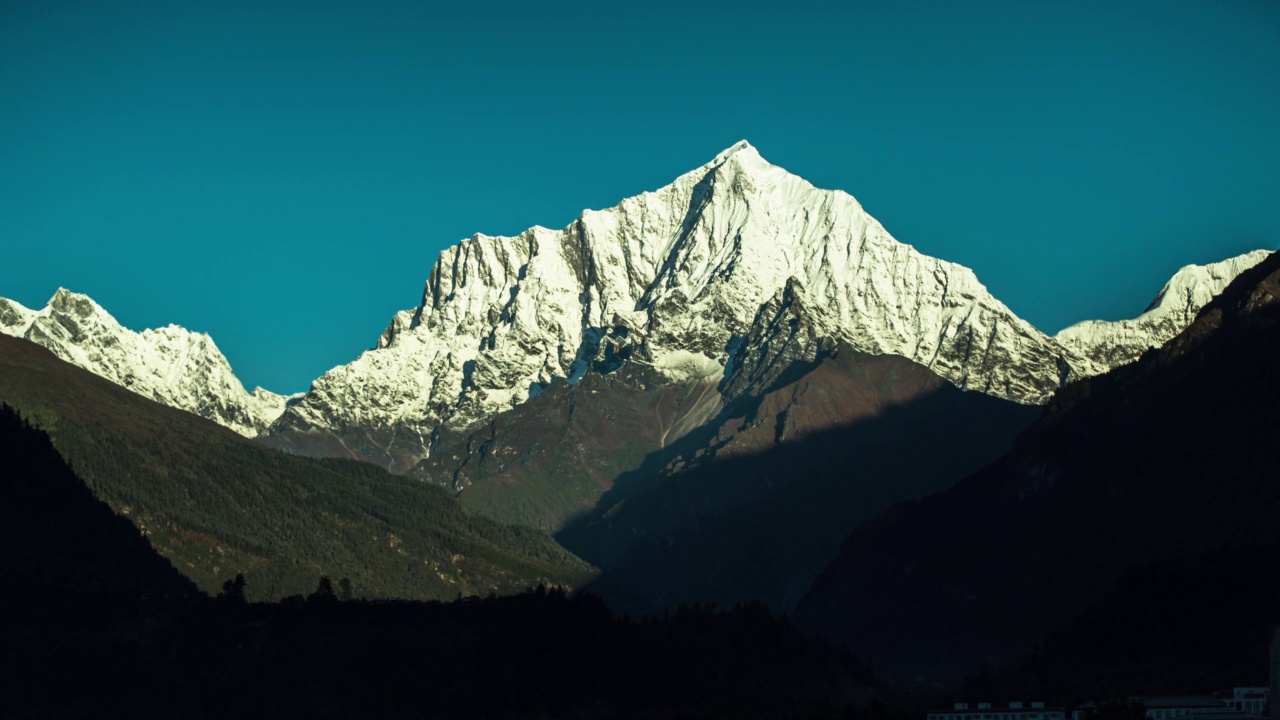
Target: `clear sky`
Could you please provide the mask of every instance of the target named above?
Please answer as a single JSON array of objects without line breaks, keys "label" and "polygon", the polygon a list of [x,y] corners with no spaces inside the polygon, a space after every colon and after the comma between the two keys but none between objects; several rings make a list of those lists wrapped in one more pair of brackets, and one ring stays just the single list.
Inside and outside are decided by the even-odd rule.
[{"label": "clear sky", "polygon": [[1176,268],[1280,243],[1280,1],[938,2],[460,2],[445,10],[429,2],[66,2],[43,0],[0,7],[0,295],[40,308],[59,285],[90,294],[132,329],[175,323],[212,334],[245,384],[290,393],[372,345],[395,311],[415,306],[438,251],[476,232],[511,235],[535,224],[563,228],[584,208],[601,208],[667,183],[745,137],[769,160],[819,185],[849,191],[902,242],[968,267],[1017,313],[1049,333],[1081,319],[1135,316]]}]

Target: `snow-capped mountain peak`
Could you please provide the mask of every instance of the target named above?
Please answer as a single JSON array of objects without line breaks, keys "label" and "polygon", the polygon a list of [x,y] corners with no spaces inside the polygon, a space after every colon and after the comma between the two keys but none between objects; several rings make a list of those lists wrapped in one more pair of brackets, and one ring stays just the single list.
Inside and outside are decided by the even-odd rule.
[{"label": "snow-capped mountain peak", "polygon": [[755,159],[763,161],[758,152],[746,139],[742,139],[727,148],[716,155],[714,159],[708,165],[712,166],[722,164],[731,157],[740,153],[746,156],[753,156]]},{"label": "snow-capped mountain peak", "polygon": [[666,186],[623,199],[611,209],[586,210],[563,230],[535,226],[511,238],[476,234],[443,251],[434,264],[418,305],[395,314],[373,348],[315,380],[309,392],[292,401],[260,388],[247,394],[209,336],[173,326],[134,334],[88,297],[60,289],[39,312],[0,298],[0,332],[29,338],[76,364],[162,402],[206,416],[238,431],[302,453],[351,455],[405,470],[429,455],[439,431],[465,431],[525,402],[557,381],[576,383],[590,373],[609,374],[631,363],[650,383],[714,385],[716,393],[700,402],[700,413],[767,388],[792,363],[811,363],[839,344],[870,355],[894,354],[913,360],[959,387],[1023,403],[1042,403],[1066,381],[1106,371],[1178,332],[1231,278],[1266,255],[1263,250],[1210,266],[1188,266],[1173,277],[1142,317],[1117,323],[1085,322],[1050,338],[1011,312],[966,267],[927,256],[898,241],[847,192],[822,189],[766,160],[744,139]]},{"label": "snow-capped mountain peak", "polygon": [[58,288],[43,310],[34,311],[12,300],[0,298],[0,332],[27,339],[49,349],[63,359],[161,403],[189,411],[215,421],[243,435],[254,437],[283,412],[287,398],[259,388],[247,394],[225,358],[207,334],[188,331],[176,325],[136,333],[126,328],[89,296]]},{"label": "snow-capped mountain peak", "polygon": [[1220,293],[1242,272],[1258,264],[1271,253],[1264,250],[1256,250],[1221,261],[1204,265],[1189,264],[1179,269],[1163,287],[1147,308],[1143,315],[1157,314],[1178,316],[1185,322],[1189,323],[1201,308]]},{"label": "snow-capped mountain peak", "polygon": [[1189,264],[1178,270],[1160,290],[1144,312],[1135,318],[1112,322],[1096,320],[1080,322],[1061,331],[1053,338],[1078,357],[1076,364],[1082,376],[1093,376],[1136,359],[1149,348],[1160,346],[1176,335],[1192,321],[1201,308],[1221,292],[1240,273],[1256,265],[1270,254],[1267,250],[1256,250],[1222,261],[1204,265]]},{"label": "snow-capped mountain peak", "polygon": [[[898,354],[921,362],[957,385],[1024,402],[1043,402],[1072,371],[1059,346],[994,299],[968,268],[925,256],[897,241],[846,192],[820,189],[766,160],[743,140],[663,188],[633,196],[606,210],[586,211],[562,231],[534,227],[512,238],[477,235],[443,251],[431,272],[420,307],[396,314],[375,349],[319,378],[305,397],[286,412],[272,434],[358,431],[364,451],[396,467],[424,457],[437,427],[466,428],[520,404],[556,379],[573,379],[588,371],[606,372],[624,362],[638,359],[652,366],[673,353],[697,354],[726,367],[750,336],[767,345],[770,339],[752,331],[762,307],[791,284],[801,289],[813,336],[844,342],[863,352]],[[394,457],[379,455],[395,443]]]}]

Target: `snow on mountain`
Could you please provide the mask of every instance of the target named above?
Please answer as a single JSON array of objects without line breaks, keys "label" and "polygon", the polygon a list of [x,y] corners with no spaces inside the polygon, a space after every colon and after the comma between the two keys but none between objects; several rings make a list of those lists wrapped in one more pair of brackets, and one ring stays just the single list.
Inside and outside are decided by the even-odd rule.
[{"label": "snow on mountain", "polygon": [[90,297],[59,288],[44,309],[35,312],[11,300],[0,298],[0,332],[28,339],[48,349],[65,360],[156,401],[206,417],[250,438],[257,435],[283,412],[288,398],[259,388],[248,394],[209,335],[191,332],[175,325],[136,333],[124,327]]},{"label": "snow on mountain", "polygon": [[844,342],[862,352],[898,354],[920,362],[960,387],[1026,403],[1042,403],[1072,374],[1074,357],[996,300],[967,268],[924,255],[895,239],[847,193],[820,189],[761,158],[756,149],[743,140],[664,188],[629,198],[607,211],[587,211],[562,231],[535,227],[515,237],[475,236],[442,252],[432,270],[419,308],[397,313],[375,348],[315,381],[309,394],[286,411],[272,433],[342,433],[358,428],[363,436],[407,438],[426,456],[435,428],[463,429],[523,402],[557,378],[573,380],[589,370],[605,371],[632,359],[679,375],[706,374],[708,361],[732,373],[760,365],[749,354],[769,354],[780,332],[795,326],[774,322],[774,333],[761,328],[782,305],[803,306],[807,336],[792,350],[797,356],[812,355],[815,338]]},{"label": "snow on mountain", "polygon": [[1208,265],[1188,265],[1180,269],[1163,287],[1145,311],[1139,317],[1113,322],[1094,320],[1081,322],[1064,329],[1053,338],[1081,359],[1075,367],[1083,377],[1097,375],[1136,359],[1149,348],[1161,346],[1192,322],[1200,309],[1217,295],[1242,272],[1256,265],[1270,254],[1267,250],[1258,250]]},{"label": "snow on mountain", "polygon": [[791,364],[814,362],[840,342],[864,353],[900,355],[919,362],[959,387],[1023,403],[1043,403],[1065,381],[1102,372],[1175,334],[1236,274],[1266,254],[1261,251],[1205,267],[1190,266],[1176,275],[1142,317],[1117,323],[1085,322],[1049,338],[993,298],[968,268],[924,255],[896,240],[846,192],[820,189],[765,160],[743,140],[662,189],[625,199],[611,209],[584,212],[564,230],[533,227],[516,237],[475,236],[443,251],[431,271],[419,307],[396,314],[374,348],[316,380],[309,392],[286,408],[286,398],[260,389],[247,394],[210,338],[173,326],[134,334],[86,297],[62,290],[39,312],[0,298],[0,332],[27,337],[72,362],[134,390],[294,451],[369,457],[403,470],[428,455],[438,429],[464,430],[522,403],[558,379],[575,382],[587,372],[609,372],[627,362],[650,368],[656,382],[718,382],[719,403],[766,390]]}]

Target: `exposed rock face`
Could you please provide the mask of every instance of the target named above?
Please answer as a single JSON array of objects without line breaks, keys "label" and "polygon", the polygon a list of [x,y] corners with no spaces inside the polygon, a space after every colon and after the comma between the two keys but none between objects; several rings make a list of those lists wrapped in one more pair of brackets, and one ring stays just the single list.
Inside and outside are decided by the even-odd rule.
[{"label": "exposed rock face", "polygon": [[[664,188],[624,200],[613,209],[585,212],[563,231],[537,227],[511,238],[478,235],[445,251],[434,266],[419,308],[397,314],[375,347],[350,364],[330,370],[273,426],[268,442],[299,452],[361,456],[403,471],[430,455],[434,433],[469,430],[537,394],[558,378],[575,381],[589,371],[608,372],[629,361],[648,365],[673,382],[721,372],[720,403],[759,389],[795,358],[816,358],[823,344],[843,343],[862,353],[899,355],[916,361],[959,387],[1023,403],[1042,403],[1065,381],[1095,370],[1099,362],[1085,360],[1014,315],[964,267],[926,256],[897,241],[847,193],[820,189],[766,161],[743,141]],[[803,328],[787,318],[797,305],[806,308]]]},{"label": "exposed rock face", "polygon": [[255,437],[283,412],[287,398],[259,388],[248,394],[208,334],[190,332],[175,325],[136,333],[120,325],[108,312],[87,296],[59,288],[44,309],[35,312],[11,300],[0,298],[0,332],[35,342],[65,360],[153,400],[210,419],[248,437]]},{"label": "exposed rock face", "polygon": [[1055,340],[1080,359],[1075,366],[1082,377],[1090,377],[1135,360],[1149,348],[1161,346],[1190,324],[1199,310],[1220,293],[1239,274],[1261,262],[1269,253],[1264,250],[1256,250],[1227,260],[1202,266],[1189,265],[1179,270],[1158,293],[1144,313],[1136,318],[1114,322],[1098,321],[1085,321],[1064,329],[1054,336]]}]

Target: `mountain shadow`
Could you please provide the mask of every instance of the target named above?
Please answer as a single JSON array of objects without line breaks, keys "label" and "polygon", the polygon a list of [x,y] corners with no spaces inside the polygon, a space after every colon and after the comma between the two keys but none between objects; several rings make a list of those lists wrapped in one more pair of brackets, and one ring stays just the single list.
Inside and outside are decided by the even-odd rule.
[{"label": "mountain shadow", "polygon": [[1235,540],[1209,551],[1147,562],[1130,569],[1107,594],[1067,625],[1054,631],[1033,653],[1012,663],[999,682],[1009,698],[1039,696],[1057,704],[1075,704],[1092,699],[1133,695],[1173,695],[1195,690],[1267,685],[1271,630],[1280,620],[1280,540],[1271,538]]},{"label": "mountain shadow", "polygon": [[312,590],[318,576],[349,577],[357,594],[372,597],[444,598],[492,592],[515,592],[540,584],[577,586],[593,574],[591,569],[540,531],[505,525],[475,515],[436,487],[394,475],[364,462],[302,458],[265,448],[209,421],[159,404],[69,364],[27,340],[0,335],[0,398],[44,431],[97,498],[134,523],[162,555],[206,592],[217,592],[225,580],[243,572],[251,599],[279,598]]},{"label": "mountain shadow", "polygon": [[589,511],[619,476],[640,466],[651,451],[662,448],[706,422],[719,407],[714,379],[674,383],[638,363],[629,363],[610,373],[587,373],[576,385],[556,381],[535,397],[467,432],[438,429],[431,456],[414,467],[408,476],[438,484],[458,494],[463,503],[488,517],[554,532],[570,519]]},{"label": "mountain shadow", "polygon": [[[0,565],[6,578],[35,577],[66,585],[157,596],[188,596],[198,594],[197,587],[175,569],[169,561],[160,555],[129,520],[115,514],[89,490],[58,453],[45,433],[29,425],[8,405],[0,404]],[[21,588],[9,587],[8,593],[21,593]]]},{"label": "mountain shadow", "polygon": [[753,400],[749,407],[727,409],[717,421],[673,447],[650,453],[639,468],[618,478],[592,511],[573,520],[555,536],[563,544],[604,571],[591,587],[622,608],[644,611],[700,601],[727,605],[758,600],[778,612],[792,609],[858,523],[898,501],[938,491],[999,456],[1041,410],[956,388],[905,357],[867,355],[843,348]]},{"label": "mountain shadow", "polygon": [[5,717],[93,717],[108,703],[128,708],[133,716],[171,718],[519,718],[758,718],[904,720],[910,716],[878,702],[873,675],[848,653],[802,633],[757,605],[726,610],[692,607],[640,621],[614,617],[597,596],[539,588],[513,597],[460,599],[449,603],[340,601],[334,598],[248,604],[219,598],[158,603],[84,597],[71,592],[50,594],[49,611],[36,616],[0,615],[0,660],[6,667]]},{"label": "mountain shadow", "polygon": [[1280,454],[1280,255],[1273,255],[1239,277],[1178,336],[1129,365],[1063,389],[1003,458],[938,495],[896,506],[857,529],[796,610],[796,621],[805,628],[846,644],[871,661],[883,677],[943,682],[955,681],[985,660],[995,666],[1029,651],[1052,630],[1080,615],[1133,565],[1164,557],[1195,554],[1234,540],[1275,538],[1280,527],[1280,485],[1274,482]]}]

